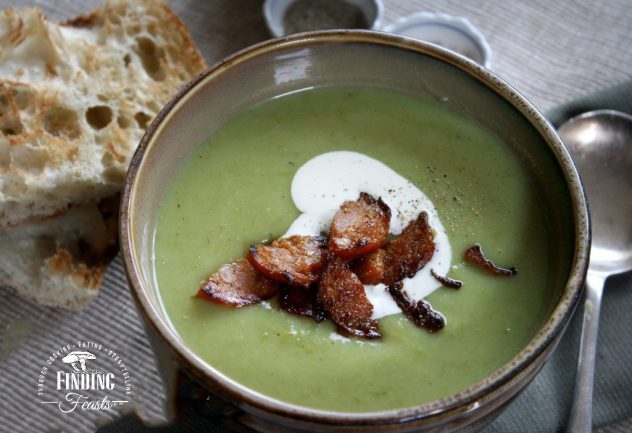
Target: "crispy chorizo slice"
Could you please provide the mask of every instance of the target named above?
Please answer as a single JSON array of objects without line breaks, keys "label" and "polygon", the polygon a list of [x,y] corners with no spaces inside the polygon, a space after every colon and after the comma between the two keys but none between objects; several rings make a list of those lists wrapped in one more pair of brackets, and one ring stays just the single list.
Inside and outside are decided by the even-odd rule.
[{"label": "crispy chorizo slice", "polygon": [[440,282],[443,286],[455,289],[459,289],[462,285],[463,283],[461,281],[437,274],[432,268],[431,270],[431,275],[439,282]]},{"label": "crispy chorizo slice", "polygon": [[278,292],[278,284],[264,277],[255,269],[250,264],[247,260],[242,258],[234,262],[223,265],[204,282],[197,294],[198,297],[217,303],[236,307],[240,307],[257,303],[273,296]]},{"label": "crispy chorizo slice", "polygon": [[380,248],[376,251],[355,261],[352,265],[352,271],[356,274],[363,284],[374,285],[381,283],[384,278],[386,263],[386,254],[385,250]]},{"label": "crispy chorizo slice", "polygon": [[418,326],[424,328],[431,333],[442,329],[445,325],[445,319],[439,312],[435,311],[427,301],[421,300],[416,302],[408,297],[406,293],[402,289],[402,283],[399,282],[387,287],[388,292],[405,315]]},{"label": "crispy chorizo slice", "polygon": [[383,283],[389,286],[405,278],[411,277],[431,259],[435,251],[434,234],[428,222],[428,217],[426,212],[421,212],[417,219],[411,222],[398,237],[387,243],[384,247],[386,255],[386,262]]},{"label": "crispy chorizo slice", "polygon": [[487,259],[483,253],[481,246],[478,244],[476,244],[466,250],[464,254],[465,258],[472,263],[482,268],[488,272],[494,275],[499,276],[512,276],[517,274],[517,269],[514,267],[506,268],[502,268],[495,265],[492,261]]},{"label": "crispy chorizo slice", "polygon": [[366,193],[361,193],[357,200],[344,202],[333,218],[330,233],[329,250],[346,260],[351,260],[373,252],[383,245],[388,236],[391,213],[390,209],[381,199],[377,199]]},{"label": "crispy chorizo slice", "polygon": [[285,285],[281,287],[279,299],[280,307],[289,313],[311,318],[320,324],[326,317],[326,313],[318,301],[317,296],[316,288],[312,287],[305,289]]},{"label": "crispy chorizo slice", "polygon": [[381,338],[378,323],[371,318],[373,307],[366,296],[362,282],[350,269],[348,264],[334,254],[330,254],[328,262],[324,270],[318,285],[318,300],[325,310],[328,316],[337,326],[339,332],[346,335],[367,338]]},{"label": "crispy chorizo slice", "polygon": [[319,236],[312,236],[295,235],[276,240],[269,245],[260,245],[252,246],[247,257],[249,262],[266,277],[279,282],[299,287],[307,287],[318,280],[326,260],[326,254],[327,242],[326,238]]}]

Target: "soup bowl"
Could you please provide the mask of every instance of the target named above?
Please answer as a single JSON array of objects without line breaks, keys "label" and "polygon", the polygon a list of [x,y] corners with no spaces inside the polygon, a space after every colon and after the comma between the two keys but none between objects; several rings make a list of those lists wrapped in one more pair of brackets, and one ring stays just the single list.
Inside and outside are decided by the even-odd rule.
[{"label": "soup bowl", "polygon": [[[173,390],[174,373],[181,372],[201,385],[241,423],[255,430],[275,432],[382,431],[477,431],[494,419],[536,375],[559,341],[577,305],[585,277],[590,246],[590,229],[585,196],[577,171],[568,152],[554,129],[524,97],[491,72],[465,58],[434,45],[386,34],[367,31],[329,31],[300,34],[265,42],[232,55],[192,81],[172,99],[151,124],[131,162],[122,198],[120,232],[122,252],[131,288],[148,328],[168,389]],[[369,412],[351,412],[315,409],[279,400],[248,388],[219,371],[191,350],[178,333],[164,309],[153,266],[155,234],[160,206],[166,191],[182,165],[196,147],[232,118],[261,102],[304,89],[338,85],[357,85],[398,90],[435,102],[491,131],[522,157],[542,191],[539,199],[548,209],[547,219],[551,227],[552,271],[549,287],[551,301],[544,317],[529,341],[513,358],[483,379],[449,396],[411,407]]]}]

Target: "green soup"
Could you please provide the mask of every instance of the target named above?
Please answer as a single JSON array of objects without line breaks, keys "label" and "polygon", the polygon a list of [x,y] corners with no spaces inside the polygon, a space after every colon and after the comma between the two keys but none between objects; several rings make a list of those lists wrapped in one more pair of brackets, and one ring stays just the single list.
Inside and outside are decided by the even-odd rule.
[{"label": "green soup", "polygon": [[[155,234],[155,274],[167,314],[184,341],[197,354],[227,376],[256,391],[287,402],[325,410],[361,412],[408,407],[441,398],[470,386],[511,360],[533,335],[549,310],[552,301],[549,240],[550,236],[537,182],[520,156],[491,132],[437,104],[394,91],[345,87],[307,90],[270,100],[231,120],[194,151],[179,172],[164,197]],[[236,309],[224,307],[194,297],[201,281],[221,265],[243,256],[252,243],[281,236],[298,215],[289,191],[294,172],[313,156],[333,150],[353,150],[378,159],[418,186],[433,201],[450,239],[453,253],[450,277],[464,281],[462,289],[441,288],[428,297],[428,301],[448,319],[444,329],[432,335],[398,314],[379,320],[383,338],[378,341],[339,338],[331,322],[319,323],[281,311],[274,300],[255,306]],[[463,261],[463,250],[477,242],[498,265],[516,265],[519,275],[509,278],[495,277]]]}]

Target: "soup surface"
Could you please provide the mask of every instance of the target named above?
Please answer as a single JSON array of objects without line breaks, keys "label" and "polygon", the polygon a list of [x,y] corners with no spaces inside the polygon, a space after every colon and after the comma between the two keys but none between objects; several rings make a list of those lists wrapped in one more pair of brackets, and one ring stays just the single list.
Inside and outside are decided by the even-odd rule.
[{"label": "soup surface", "polygon": [[[270,100],[231,120],[192,153],[165,194],[155,233],[155,274],[166,311],[179,335],[193,351],[224,374],[253,390],[290,403],[327,410],[365,412],[407,407],[441,398],[470,386],[512,359],[534,334],[552,303],[549,239],[550,235],[537,183],[518,154],[485,129],[435,103],[390,90],[349,87],[311,89]],[[343,338],[329,321],[318,324],[309,319],[291,315],[279,309],[274,299],[259,305],[235,309],[194,298],[201,282],[221,265],[244,256],[250,244],[282,236],[300,213],[292,201],[290,186],[296,170],[315,155],[337,150],[357,151],[382,162],[413,183],[433,201],[453,247],[450,277],[464,281],[461,289],[439,288],[426,299],[448,319],[445,328],[431,335],[398,313],[379,320],[383,338],[376,341]],[[464,250],[479,242],[488,256],[501,266],[516,266],[519,274],[511,278],[495,277],[463,261]]]}]

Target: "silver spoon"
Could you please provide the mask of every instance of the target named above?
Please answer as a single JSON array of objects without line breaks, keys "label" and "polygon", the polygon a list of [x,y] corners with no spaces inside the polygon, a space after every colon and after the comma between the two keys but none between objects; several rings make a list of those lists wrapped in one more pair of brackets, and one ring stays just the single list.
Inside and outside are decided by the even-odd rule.
[{"label": "silver spoon", "polygon": [[612,110],[597,110],[580,115],[569,120],[559,128],[560,137],[570,149],[583,180],[589,201],[592,224],[592,246],[586,282],[586,294],[579,359],[573,402],[567,432],[578,433],[592,432],[592,400],[594,367],[601,301],[604,285],[609,276],[632,270],[632,116]]}]

